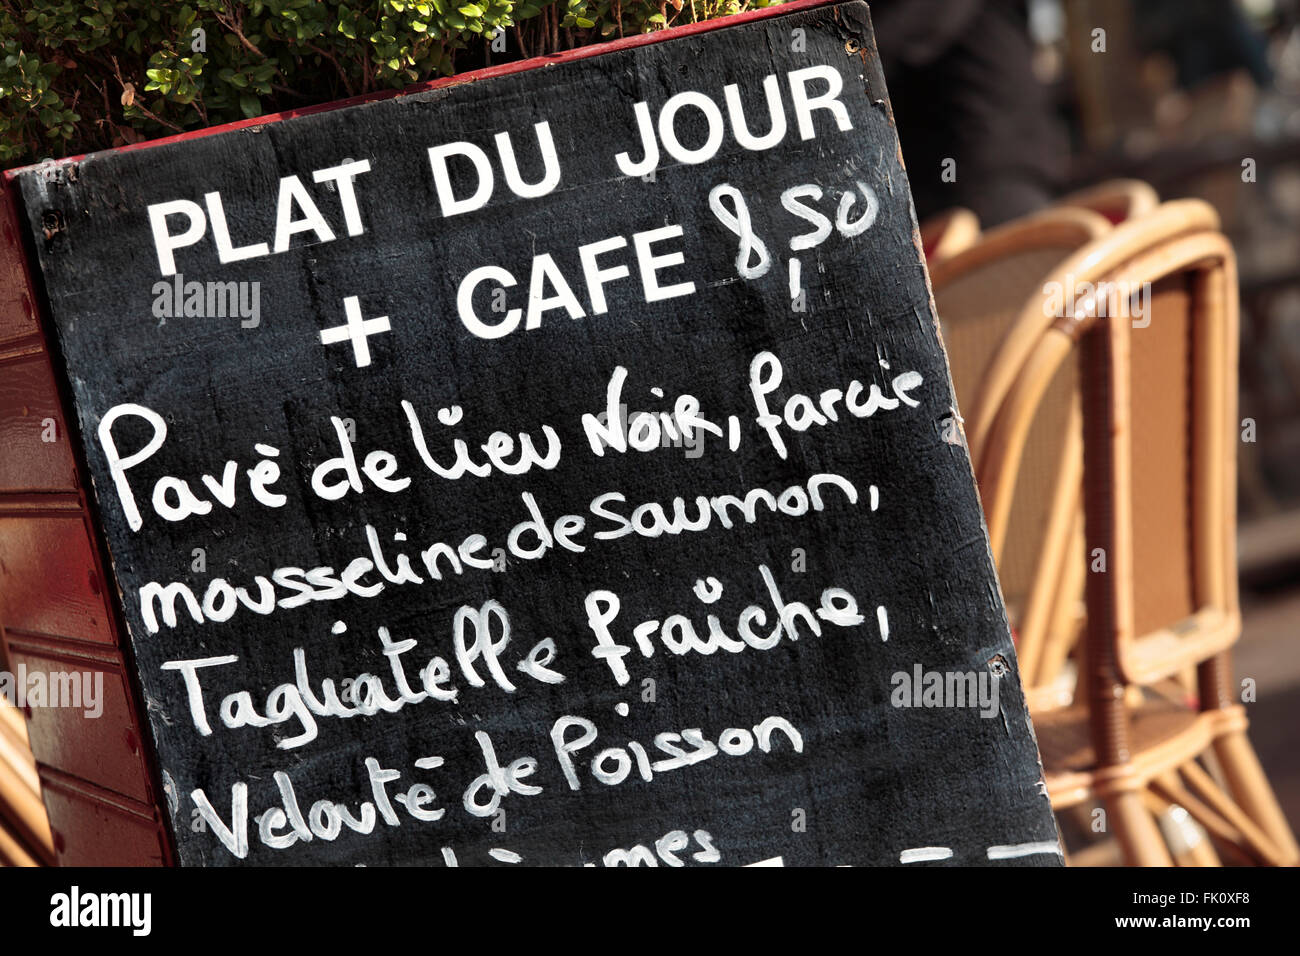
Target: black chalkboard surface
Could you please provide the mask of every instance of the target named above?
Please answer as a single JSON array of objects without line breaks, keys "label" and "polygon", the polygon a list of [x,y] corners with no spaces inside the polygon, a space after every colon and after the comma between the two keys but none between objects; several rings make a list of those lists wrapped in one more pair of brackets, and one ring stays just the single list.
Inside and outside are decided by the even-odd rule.
[{"label": "black chalkboard surface", "polygon": [[537,865],[1059,864],[1061,859],[921,259],[908,189],[864,3],[791,7],[391,98],[23,171],[18,180],[78,418],[183,863]]}]

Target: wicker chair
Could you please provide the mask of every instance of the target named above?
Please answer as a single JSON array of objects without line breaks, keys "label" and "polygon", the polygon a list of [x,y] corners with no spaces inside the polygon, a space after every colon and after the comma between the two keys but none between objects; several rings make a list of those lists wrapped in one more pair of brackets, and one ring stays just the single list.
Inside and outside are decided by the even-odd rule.
[{"label": "wicker chair", "polygon": [[[1084,275],[1108,277],[1115,283],[1103,309],[1087,300],[1065,315],[1032,317],[1038,331],[999,401],[979,470],[992,540],[998,554],[1017,493],[1019,467],[1049,391],[1080,344],[1087,554],[1071,554],[1065,566],[1087,581],[1087,620],[1080,700],[1068,707],[1036,713],[1034,719],[1054,806],[1063,810],[1097,796],[1108,808],[1111,826],[1129,863],[1156,865],[1173,862],[1152,813],[1173,805],[1183,808],[1225,849],[1248,861],[1276,864],[1298,863],[1300,852],[1248,741],[1244,709],[1232,699],[1228,650],[1239,634],[1234,537],[1237,319],[1235,261],[1208,206],[1192,201],[1171,204],[1108,235],[1083,257]],[[1049,627],[1019,630],[1023,681],[1043,667],[1052,638]],[[1150,282],[1149,310],[1135,325],[1112,292],[1140,288]],[[1200,699],[1191,704],[1168,690],[1171,676],[1194,666]],[[1180,857],[1185,862],[1218,862],[1207,842]]]}]

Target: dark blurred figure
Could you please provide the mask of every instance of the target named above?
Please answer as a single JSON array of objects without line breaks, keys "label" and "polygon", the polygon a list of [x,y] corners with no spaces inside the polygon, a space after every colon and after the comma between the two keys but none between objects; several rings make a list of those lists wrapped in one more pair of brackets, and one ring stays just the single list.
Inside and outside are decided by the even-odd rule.
[{"label": "dark blurred figure", "polygon": [[1192,89],[1211,76],[1245,68],[1260,87],[1267,88],[1272,84],[1272,72],[1268,64],[1265,40],[1251,25],[1233,0],[1143,0],[1132,4],[1135,31],[1139,46],[1146,52],[1160,50],[1168,53],[1176,64],[1178,85],[1184,89]]},{"label": "dark blurred figure", "polygon": [[870,9],[919,219],[958,205],[973,210],[985,228],[1028,213],[1048,204],[1064,178],[1068,160],[1067,136],[1054,117],[1048,91],[1033,74],[1026,0],[871,0]]}]

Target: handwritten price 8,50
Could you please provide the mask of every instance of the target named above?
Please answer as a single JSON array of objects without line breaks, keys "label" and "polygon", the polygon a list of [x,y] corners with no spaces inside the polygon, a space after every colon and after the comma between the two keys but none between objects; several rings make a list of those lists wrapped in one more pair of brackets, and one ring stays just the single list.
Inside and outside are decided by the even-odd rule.
[{"label": "handwritten price 8,50", "polygon": [[[792,253],[816,248],[829,237],[833,229],[846,239],[861,235],[874,224],[880,207],[877,195],[865,182],[858,180],[855,185],[865,208],[853,218],[860,198],[851,190],[842,192],[835,208],[833,219],[811,204],[820,202],[823,197],[822,187],[810,183],[790,187],[781,194],[780,204],[789,213],[811,226],[811,230],[794,236],[787,242]],[[748,281],[767,275],[772,265],[772,255],[766,242],[755,232],[749,205],[741,192],[729,183],[720,183],[709,193],[709,207],[717,219],[739,238],[735,265],[738,275]],[[791,299],[799,295],[800,260],[792,256],[789,261]]]}]

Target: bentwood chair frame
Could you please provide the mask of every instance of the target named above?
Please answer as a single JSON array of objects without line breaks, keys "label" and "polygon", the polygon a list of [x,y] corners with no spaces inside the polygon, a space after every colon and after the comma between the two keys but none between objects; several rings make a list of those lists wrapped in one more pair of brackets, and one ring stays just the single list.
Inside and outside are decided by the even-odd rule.
[{"label": "bentwood chair frame", "polygon": [[[981,388],[968,413],[967,438],[984,505],[995,562],[1005,571],[1014,494],[1018,510],[1025,507],[1020,488],[1022,455],[1008,455],[1008,445],[1025,445],[1032,424],[1038,436],[1051,435],[1059,440],[1059,450],[1048,465],[1052,481],[1032,492],[1046,500],[1039,523],[1027,528],[1022,519],[1012,551],[1033,551],[1032,573],[1018,609],[1016,628],[1022,678],[1032,712],[1070,704],[1073,692],[1063,666],[1074,651],[1083,625],[1084,543],[1081,490],[1083,467],[1081,416],[1073,370],[1061,368],[1074,343],[1055,323],[1061,312],[1060,289],[1099,289],[1124,262],[1185,235],[1217,229],[1218,219],[1210,206],[1193,200],[1167,203],[1143,217],[1106,230],[1061,263],[1041,293],[1030,298],[1008,330],[982,376]],[[1095,309],[1095,294],[1073,303],[1076,311]],[[1013,409],[1006,408],[1013,385],[1018,385]],[[1043,402],[1049,386],[1053,389],[1053,402]],[[1000,431],[993,433],[998,416],[1004,416]],[[1061,397],[1061,385],[1068,385],[1068,398]],[[1060,381],[1069,371],[1071,382]]]},{"label": "bentwood chair frame", "polygon": [[[1048,304],[1046,288],[1023,307],[988,366],[981,390],[971,412],[966,432],[984,505],[994,559],[1002,567],[1024,445],[1036,417],[1044,414],[1043,397],[1075,343],[1058,321],[1059,311]],[[1018,656],[1032,711],[1062,703],[1053,683],[1069,654],[1082,623],[1077,612],[1084,588],[1082,496],[1083,455],[1081,413],[1076,394],[1067,409],[1055,409],[1055,425],[1063,434],[1033,578],[1017,620]],[[1218,219],[1209,205],[1195,201],[1169,202],[1147,216],[1111,229],[1069,257],[1056,272],[1057,287],[1098,289],[1125,262],[1182,236],[1217,229]],[[1075,305],[1075,311],[1097,311],[1095,295],[1082,297]]]}]

